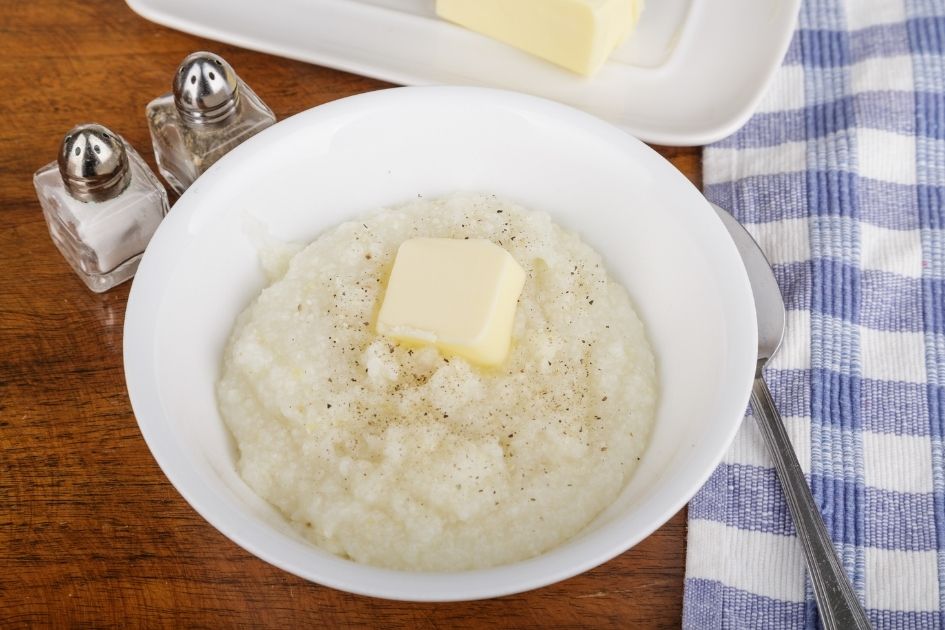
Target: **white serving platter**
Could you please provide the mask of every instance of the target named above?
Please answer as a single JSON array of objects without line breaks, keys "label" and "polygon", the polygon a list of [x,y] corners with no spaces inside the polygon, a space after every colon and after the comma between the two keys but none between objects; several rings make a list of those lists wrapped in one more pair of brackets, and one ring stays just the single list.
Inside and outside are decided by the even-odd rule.
[{"label": "white serving platter", "polygon": [[635,36],[619,49],[595,78],[585,78],[475,33],[436,18],[432,0],[127,0],[128,5],[143,17],[166,26],[227,43],[407,85],[449,84],[500,87],[552,99],[590,112],[651,143],[686,146],[708,144],[733,133],[747,121],[783,57],[791,39],[801,0],[650,0]]}]

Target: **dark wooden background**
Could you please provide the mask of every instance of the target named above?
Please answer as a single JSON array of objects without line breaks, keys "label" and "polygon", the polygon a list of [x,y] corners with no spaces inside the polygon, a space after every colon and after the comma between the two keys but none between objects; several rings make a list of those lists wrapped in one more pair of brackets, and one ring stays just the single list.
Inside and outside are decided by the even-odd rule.
[{"label": "dark wooden background", "polygon": [[[122,363],[122,330],[128,283],[100,296],[92,293],[74,276],[49,239],[31,181],[33,171],[54,159],[61,136],[75,123],[97,120],[124,136],[155,166],[143,110],[148,100],[166,91],[177,63],[193,50],[206,49],[223,54],[281,118],[340,97],[387,87],[382,82],[214,43],[154,25],[135,15],[121,0],[3,0],[0,6],[0,626],[201,627],[324,625],[330,627],[447,628],[478,627],[679,627],[686,537],[684,511],[631,551],[583,575],[530,593],[481,602],[434,604],[391,602],[352,595],[303,581],[253,557],[221,535],[192,510],[161,473],[139,433],[125,390]],[[693,181],[701,184],[700,149],[657,148]]]}]

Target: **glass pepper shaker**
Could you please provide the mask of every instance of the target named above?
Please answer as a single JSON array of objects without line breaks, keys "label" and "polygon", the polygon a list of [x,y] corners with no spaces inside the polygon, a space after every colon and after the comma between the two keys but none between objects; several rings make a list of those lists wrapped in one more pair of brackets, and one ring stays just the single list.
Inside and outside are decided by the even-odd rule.
[{"label": "glass pepper shaker", "polygon": [[61,144],[58,159],[37,171],[34,176],[34,185],[53,241],[70,265],[92,291],[103,292],[133,277],[146,246],[169,208],[166,191],[138,153],[118,135],[99,124],[84,124],[75,127],[66,134]]},{"label": "glass pepper shaker", "polygon": [[220,56],[207,52],[196,52],[185,58],[178,68],[173,81],[173,91],[157,98],[148,104],[146,111],[158,168],[162,176],[177,193],[181,194],[204,172],[231,149],[276,122],[275,115]]}]

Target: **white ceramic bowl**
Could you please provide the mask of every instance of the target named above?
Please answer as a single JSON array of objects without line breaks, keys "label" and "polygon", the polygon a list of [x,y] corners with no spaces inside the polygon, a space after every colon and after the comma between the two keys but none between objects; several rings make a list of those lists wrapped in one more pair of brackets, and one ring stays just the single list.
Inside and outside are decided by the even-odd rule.
[{"label": "white ceramic bowl", "polygon": [[[177,203],[149,245],[134,282],[126,312],[124,354],[128,391],[142,433],[162,470],[187,501],[216,528],[253,554],[298,576],[346,591],[393,599],[439,601],[485,598],[532,589],[575,575],[622,553],[663,524],[691,498],[719,462],[742,419],[755,366],[756,322],[750,287],[736,249],[708,203],[684,177],[654,151],[609,124],[569,107],[514,93],[478,88],[398,88],[356,96],[317,107],[277,124],[234,150],[199,179]],[[639,468],[617,501],[571,541],[534,559],[490,569],[450,573],[418,573],[384,570],[345,560],[309,545],[243,483],[236,471],[236,449],[218,414],[214,393],[223,347],[235,317],[265,285],[255,251],[243,231],[243,215],[248,212],[282,240],[307,241],[342,220],[420,195],[435,196],[461,190],[493,192],[551,215],[601,252],[613,275],[627,287],[648,330],[658,362],[661,393],[655,430]]]}]

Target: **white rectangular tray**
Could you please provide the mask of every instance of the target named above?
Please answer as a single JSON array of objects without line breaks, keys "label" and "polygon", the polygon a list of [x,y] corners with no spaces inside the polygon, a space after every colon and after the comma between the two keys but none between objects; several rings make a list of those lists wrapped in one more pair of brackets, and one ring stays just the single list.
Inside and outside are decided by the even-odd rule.
[{"label": "white rectangular tray", "polygon": [[219,41],[407,85],[454,84],[500,87],[547,97],[582,109],[610,121],[647,142],[671,145],[702,145],[733,133],[748,119],[783,57],[792,36],[800,0],[650,0],[637,31],[594,78],[583,78],[515,49],[436,18],[431,0],[126,0],[134,11],[154,22]]}]

